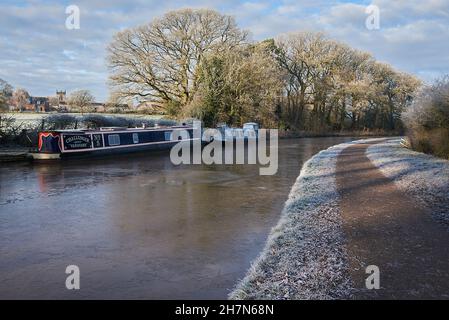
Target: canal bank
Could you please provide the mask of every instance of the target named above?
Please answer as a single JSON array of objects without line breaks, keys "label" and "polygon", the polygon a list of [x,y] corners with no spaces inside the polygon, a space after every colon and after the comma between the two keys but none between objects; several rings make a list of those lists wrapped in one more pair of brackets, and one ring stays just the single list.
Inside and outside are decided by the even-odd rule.
[{"label": "canal bank", "polygon": [[[285,205],[281,219],[272,231],[261,255],[255,260],[247,274],[230,295],[230,299],[347,299],[448,298],[449,277],[446,271],[449,267],[448,229],[430,217],[444,208],[447,216],[447,209],[449,182],[449,162],[401,148],[399,139],[368,139],[334,146],[318,154],[305,163]],[[365,281],[368,276],[365,268],[372,264],[380,268],[380,290],[367,290]]]},{"label": "canal bank", "polygon": [[292,188],[277,225],[272,229],[262,253],[253,263],[246,276],[238,284],[229,297],[233,299],[336,299],[349,297],[352,286],[348,268],[348,259],[344,245],[344,238],[338,202],[339,197],[335,179],[337,155],[351,143],[334,146],[320,152],[305,163],[302,168],[300,174]]},{"label": "canal bank", "polygon": [[29,160],[27,155],[29,151],[29,148],[25,147],[17,146],[10,147],[6,146],[0,146],[0,163],[13,162],[18,162],[25,161]]}]

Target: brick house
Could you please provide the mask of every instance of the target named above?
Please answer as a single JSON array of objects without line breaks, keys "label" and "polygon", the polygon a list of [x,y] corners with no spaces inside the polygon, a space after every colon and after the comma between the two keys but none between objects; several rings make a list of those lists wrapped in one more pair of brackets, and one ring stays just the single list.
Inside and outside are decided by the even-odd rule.
[{"label": "brick house", "polygon": [[49,97],[30,97],[29,99],[29,103],[25,105],[25,110],[27,111],[42,112],[46,112],[50,111],[49,101]]}]

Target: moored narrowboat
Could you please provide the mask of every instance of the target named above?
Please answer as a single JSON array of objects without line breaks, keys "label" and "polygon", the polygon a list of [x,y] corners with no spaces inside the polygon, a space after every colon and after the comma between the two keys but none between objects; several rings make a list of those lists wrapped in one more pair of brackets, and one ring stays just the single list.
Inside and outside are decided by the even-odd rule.
[{"label": "moored narrowboat", "polygon": [[208,142],[213,140],[217,141],[226,142],[244,141],[246,142],[250,140],[257,140],[259,135],[259,125],[254,122],[249,122],[244,124],[242,128],[235,128],[229,127],[225,124],[221,124],[217,126],[216,131],[212,136],[203,137],[203,141]]},{"label": "moored narrowboat", "polygon": [[31,152],[30,155],[33,159],[39,160],[56,159],[96,155],[101,155],[142,151],[168,149],[181,141],[188,143],[195,140],[193,133],[193,127],[189,126],[170,126],[172,127],[138,128],[106,127],[98,129],[60,130],[43,131],[38,133],[38,148],[37,152]]}]

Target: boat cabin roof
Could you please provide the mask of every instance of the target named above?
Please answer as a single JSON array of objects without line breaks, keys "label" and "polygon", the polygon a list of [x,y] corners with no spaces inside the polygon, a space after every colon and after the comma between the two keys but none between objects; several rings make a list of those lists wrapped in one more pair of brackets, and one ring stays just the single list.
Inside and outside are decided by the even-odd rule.
[{"label": "boat cabin roof", "polygon": [[94,129],[75,129],[53,130],[42,130],[42,132],[68,133],[86,133],[101,132],[101,133],[117,131],[128,131],[132,132],[141,131],[146,131],[166,129],[179,129],[192,128],[189,126],[184,126],[168,126],[146,127],[138,127],[134,128],[120,127],[102,127]]},{"label": "boat cabin roof", "polygon": [[244,123],[243,125],[244,129],[246,127],[257,127],[259,126],[258,123],[252,122],[247,122],[249,123]]}]

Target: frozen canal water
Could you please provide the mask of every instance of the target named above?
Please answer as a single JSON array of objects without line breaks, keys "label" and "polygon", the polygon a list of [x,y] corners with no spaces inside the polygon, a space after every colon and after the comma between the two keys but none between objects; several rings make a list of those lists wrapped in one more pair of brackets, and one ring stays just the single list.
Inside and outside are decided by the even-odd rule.
[{"label": "frozen canal water", "polygon": [[[204,299],[225,298],[238,279],[243,277],[251,262],[262,249],[270,229],[277,221],[290,189],[298,175],[303,162],[319,151],[332,145],[351,140],[350,138],[309,138],[281,140],[279,146],[279,170],[275,176],[260,176],[258,167],[253,165],[217,166],[195,165],[173,166],[167,153],[134,155],[115,158],[95,159],[60,162],[49,164],[0,164],[0,298],[29,298],[48,299],[91,298]],[[81,289],[68,291],[65,287],[66,267],[73,264],[80,267]]]}]

